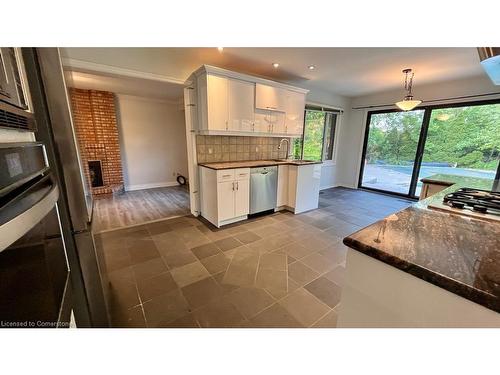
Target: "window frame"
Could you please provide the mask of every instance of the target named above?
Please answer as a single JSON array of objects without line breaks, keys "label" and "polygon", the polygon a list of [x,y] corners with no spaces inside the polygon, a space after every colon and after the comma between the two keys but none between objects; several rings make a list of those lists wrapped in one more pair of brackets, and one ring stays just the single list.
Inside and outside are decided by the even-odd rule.
[{"label": "window frame", "polygon": [[328,112],[335,114],[335,119],[333,124],[334,128],[333,135],[334,139],[333,142],[332,159],[323,159],[325,144],[326,123],[327,117],[325,115],[325,121],[323,125],[323,129],[321,153],[321,162],[327,165],[336,165],[337,150],[338,138],[338,133],[341,121],[341,115],[343,114],[343,110],[338,108],[328,107],[311,103],[306,105],[304,111],[303,130],[301,140],[301,160],[304,156],[304,143],[306,128],[306,115],[307,111]]},{"label": "window frame", "polygon": [[[360,189],[378,192],[418,200],[418,198],[415,194],[426,142],[427,140],[427,134],[431,119],[432,111],[436,109],[441,109],[474,106],[500,104],[500,99],[491,99],[487,100],[470,101],[460,102],[456,102],[445,104],[415,106],[414,110],[424,110],[424,114],[415,156],[414,165],[410,182],[409,194],[407,194],[362,186],[363,175],[370,127],[371,117],[374,114],[378,114],[400,112],[405,112],[396,108],[368,111],[367,110],[366,121],[364,132],[364,137],[359,170],[357,187]],[[495,179],[500,179],[500,160],[496,169]]]}]

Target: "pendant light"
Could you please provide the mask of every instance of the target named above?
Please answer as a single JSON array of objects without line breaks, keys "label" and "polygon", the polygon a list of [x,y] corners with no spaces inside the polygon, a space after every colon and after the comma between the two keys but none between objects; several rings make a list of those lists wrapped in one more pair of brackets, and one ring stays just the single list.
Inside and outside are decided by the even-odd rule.
[{"label": "pendant light", "polygon": [[414,73],[412,73],[412,69],[405,69],[402,71],[405,75],[404,89],[407,91],[407,94],[402,101],[395,103],[400,109],[404,111],[408,111],[413,109],[417,106],[423,102],[420,100],[413,100],[412,89],[412,85],[413,81]]}]

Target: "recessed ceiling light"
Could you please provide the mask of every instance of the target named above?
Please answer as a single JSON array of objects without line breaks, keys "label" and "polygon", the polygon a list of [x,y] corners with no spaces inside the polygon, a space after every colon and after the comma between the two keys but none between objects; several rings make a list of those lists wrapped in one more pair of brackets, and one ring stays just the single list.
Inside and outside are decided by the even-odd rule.
[{"label": "recessed ceiling light", "polygon": [[272,64],[274,68],[278,68],[279,67],[279,63],[276,63],[276,62]]},{"label": "recessed ceiling light", "polygon": [[217,48],[219,52],[223,52],[224,47],[217,47]]},{"label": "recessed ceiling light", "polygon": [[308,68],[310,70],[314,70],[315,68],[315,66],[313,65],[309,65]]}]

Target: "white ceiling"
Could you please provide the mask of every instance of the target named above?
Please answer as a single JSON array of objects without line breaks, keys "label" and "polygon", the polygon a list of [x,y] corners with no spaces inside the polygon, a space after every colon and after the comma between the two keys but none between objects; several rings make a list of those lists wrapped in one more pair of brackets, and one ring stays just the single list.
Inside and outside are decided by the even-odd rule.
[{"label": "white ceiling", "polygon": [[[64,57],[162,75],[184,80],[202,64],[209,64],[245,73],[253,74],[292,84],[312,90],[319,89],[350,97],[359,96],[401,87],[403,77],[401,70],[405,68],[413,68],[415,73],[414,85],[416,90],[420,84],[431,83],[482,75],[484,74],[475,48],[225,48],[221,54],[216,48],[64,48],[61,53]],[[272,67],[272,62],[278,62],[281,66],[277,69]],[[308,65],[315,65],[316,69],[312,71],[308,69]]]},{"label": "white ceiling", "polygon": [[108,91],[119,94],[148,97],[157,99],[176,100],[183,95],[183,86],[181,85],[157,81],[138,78],[119,76],[121,77],[99,74],[100,75],[82,72],[71,71],[66,73],[66,79],[69,86],[83,89]]}]

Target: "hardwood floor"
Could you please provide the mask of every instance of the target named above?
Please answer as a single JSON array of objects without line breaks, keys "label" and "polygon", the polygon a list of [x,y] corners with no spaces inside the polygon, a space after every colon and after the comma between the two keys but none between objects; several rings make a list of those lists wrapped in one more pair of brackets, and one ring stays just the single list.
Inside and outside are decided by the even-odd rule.
[{"label": "hardwood floor", "polygon": [[178,186],[170,187],[130,191],[114,197],[104,198],[94,200],[94,231],[97,232],[140,224],[160,219],[164,219],[189,214],[189,193],[186,187]]}]

